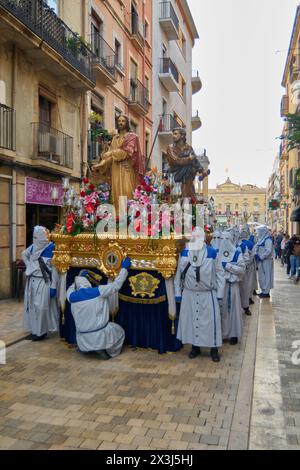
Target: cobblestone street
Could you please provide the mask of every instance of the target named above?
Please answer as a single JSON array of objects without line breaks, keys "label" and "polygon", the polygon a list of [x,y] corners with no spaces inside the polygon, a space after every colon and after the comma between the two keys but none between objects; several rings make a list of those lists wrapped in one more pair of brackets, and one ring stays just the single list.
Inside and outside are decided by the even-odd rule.
[{"label": "cobblestone street", "polygon": [[5,449],[149,449],[257,449],[300,448],[300,367],[291,364],[292,342],[300,338],[300,321],[299,288],[286,279],[282,268],[276,265],[276,285],[271,302],[257,300],[252,309],[253,316],[245,319],[245,336],[237,348],[225,343],[222,349],[222,360],[219,365],[212,362],[207,351],[193,361],[187,358],[188,347],[175,354],[159,355],[153,351],[125,349],[119,358],[103,362],[93,357],[82,356],[56,337],[37,343],[22,341],[7,348],[7,365],[0,368],[0,448]]}]

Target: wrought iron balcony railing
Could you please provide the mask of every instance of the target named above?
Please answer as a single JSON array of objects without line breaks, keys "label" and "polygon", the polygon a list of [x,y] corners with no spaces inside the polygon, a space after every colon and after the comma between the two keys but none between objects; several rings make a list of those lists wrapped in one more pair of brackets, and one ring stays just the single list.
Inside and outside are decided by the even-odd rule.
[{"label": "wrought iron balcony railing", "polygon": [[160,61],[160,73],[163,74],[171,74],[176,82],[178,83],[179,81],[179,74],[178,70],[176,66],[170,58],[161,58]]},{"label": "wrought iron balcony railing", "polygon": [[69,28],[43,0],[0,0],[0,5],[42,39],[58,53],[71,65],[78,71],[88,79],[93,82],[92,63],[93,54],[79,35],[75,33]]},{"label": "wrought iron balcony railing", "polygon": [[130,79],[130,90],[129,103],[132,104],[137,104],[141,106],[147,111],[149,110],[149,90],[137,79]]},{"label": "wrought iron balcony railing", "polygon": [[169,1],[165,2],[161,2],[160,5],[160,20],[162,20],[171,19],[173,22],[178,32],[179,28],[179,20],[173,7],[171,2]]},{"label": "wrought iron balcony railing", "polygon": [[15,110],[0,103],[0,148],[2,148],[14,151],[16,150],[16,114]]},{"label": "wrought iron balcony railing", "polygon": [[49,162],[54,163],[60,166],[72,169],[73,167],[73,138],[51,127],[46,123],[32,123],[33,130],[34,148],[33,158],[41,158]]},{"label": "wrought iron balcony railing", "polygon": [[115,79],[116,73],[116,56],[115,52],[104,39],[99,33],[94,33],[96,34],[91,35],[91,49],[96,58],[96,61],[99,61],[100,65]]}]

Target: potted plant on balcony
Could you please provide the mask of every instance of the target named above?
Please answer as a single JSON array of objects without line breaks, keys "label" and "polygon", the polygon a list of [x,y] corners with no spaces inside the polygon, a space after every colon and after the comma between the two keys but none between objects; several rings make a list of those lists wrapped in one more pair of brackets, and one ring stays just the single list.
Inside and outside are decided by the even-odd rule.
[{"label": "potted plant on balcony", "polygon": [[67,47],[77,58],[78,56],[79,55],[85,57],[87,56],[88,52],[91,48],[91,44],[87,42],[84,38],[77,33],[74,33],[74,34],[68,37],[67,38]]}]

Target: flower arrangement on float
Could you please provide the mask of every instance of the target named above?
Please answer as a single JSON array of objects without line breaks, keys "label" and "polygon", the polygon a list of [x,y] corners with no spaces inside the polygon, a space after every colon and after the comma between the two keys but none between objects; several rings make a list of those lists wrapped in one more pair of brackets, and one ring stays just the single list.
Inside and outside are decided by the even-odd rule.
[{"label": "flower arrangement on float", "polygon": [[[196,201],[192,201],[192,210],[190,214],[183,216],[181,200],[182,194],[181,183],[176,183],[172,174],[168,176],[158,172],[155,166],[144,177],[133,193],[133,197],[128,203],[128,212],[124,219],[120,222],[119,217],[115,217],[108,205],[110,201],[110,187],[108,183],[103,183],[96,186],[85,177],[82,181],[79,195],[77,195],[75,189],[70,186],[69,178],[63,178],[65,220],[63,226],[55,230],[67,235],[75,236],[81,233],[95,233],[97,225],[100,221],[114,224],[117,230],[121,228],[131,229],[130,233],[140,237],[149,237],[162,238],[171,234],[181,235],[184,221],[192,229],[196,224]],[[207,225],[206,233],[212,233]]]}]

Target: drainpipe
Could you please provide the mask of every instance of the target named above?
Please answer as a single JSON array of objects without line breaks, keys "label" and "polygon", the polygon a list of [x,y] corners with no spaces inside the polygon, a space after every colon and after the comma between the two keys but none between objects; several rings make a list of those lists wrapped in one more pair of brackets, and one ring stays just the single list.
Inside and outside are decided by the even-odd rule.
[{"label": "drainpipe", "polygon": [[[12,170],[11,202],[11,260],[13,264],[16,260],[17,231],[16,229],[17,225],[17,198],[16,185],[17,175],[16,170],[14,167]],[[14,43],[13,47],[12,64],[12,81],[11,102],[12,109],[16,109],[16,98],[17,76],[17,65],[18,53],[16,45]]]},{"label": "drainpipe", "polygon": [[[88,93],[84,91],[81,96],[80,110],[81,126],[81,133],[80,131],[81,139],[81,177],[86,176],[87,168],[87,95]],[[86,24],[87,16],[89,11],[87,8],[86,1],[82,1],[81,3],[82,9],[81,20],[81,27],[82,37],[86,40]],[[88,2],[89,7],[90,9],[90,2]]]},{"label": "drainpipe", "polygon": [[[142,82],[145,86],[145,72],[146,68],[145,61],[146,63],[145,54],[145,35],[143,31],[143,37],[144,35],[143,42],[143,80]],[[146,117],[143,117],[143,134],[142,139],[143,145],[143,153],[145,154],[146,149],[145,146],[146,125]],[[143,30],[144,32],[145,22],[145,0],[143,0],[142,7],[142,14],[143,26]],[[149,81],[153,79],[149,77]]]}]

